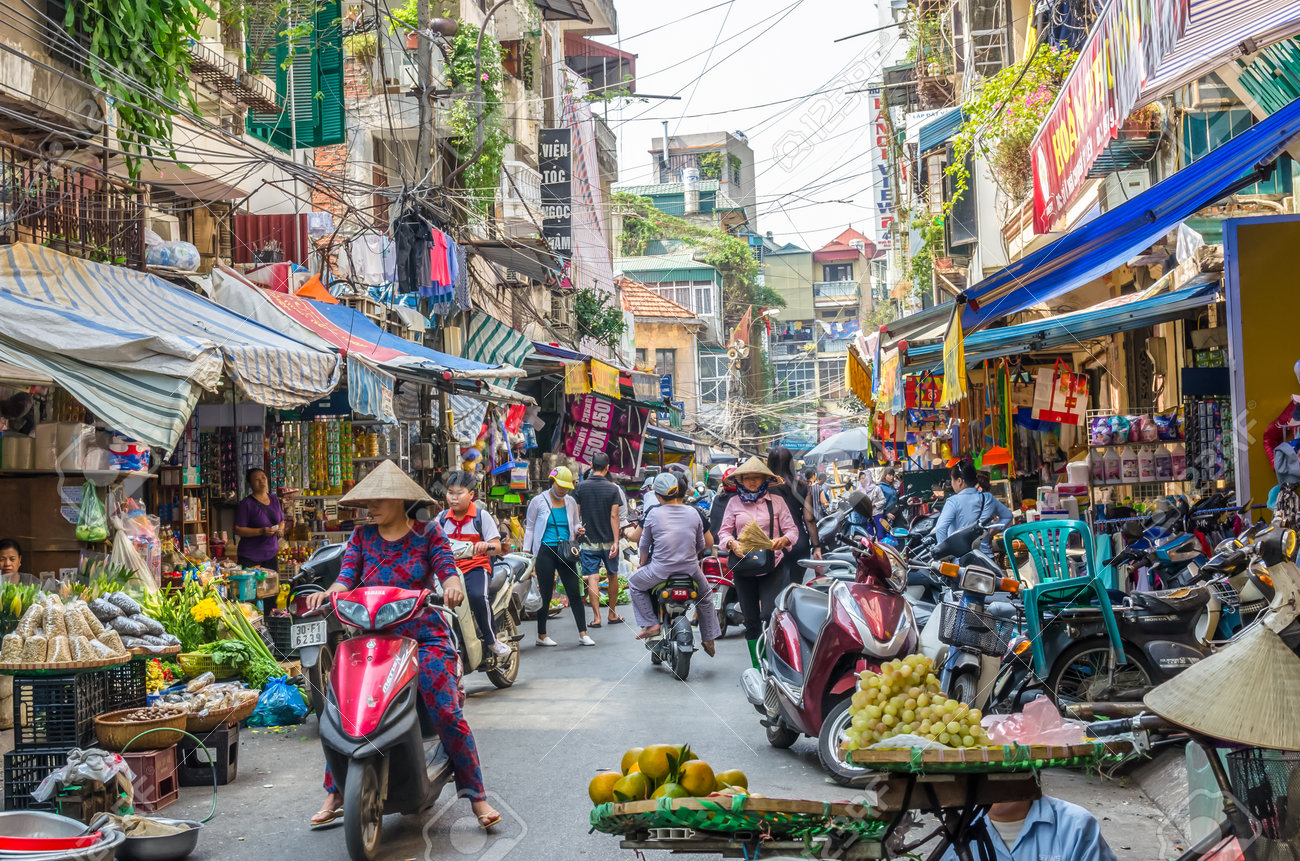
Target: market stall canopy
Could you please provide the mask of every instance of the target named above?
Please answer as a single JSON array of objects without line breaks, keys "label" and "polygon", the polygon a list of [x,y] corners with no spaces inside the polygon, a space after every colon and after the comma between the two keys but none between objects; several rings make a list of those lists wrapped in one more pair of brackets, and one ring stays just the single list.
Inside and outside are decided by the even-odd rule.
[{"label": "market stall canopy", "polygon": [[685,434],[657,425],[647,425],[646,430],[646,440],[657,440],[662,441],[666,450],[675,450],[685,452],[695,453],[697,446],[702,447],[706,450],[710,450],[708,444],[697,440]]},{"label": "market stall canopy", "polygon": [[225,372],[243,397],[272,408],[291,408],[319,399],[337,386],[342,366],[336,353],[311,347],[150,274],[87,261],[28,243],[18,243],[0,248],[0,359],[51,376],[111,426],[146,443],[172,449],[197,398],[197,388],[216,390]]},{"label": "market stall canopy", "polygon": [[[1127,262],[1200,209],[1257,181],[1256,166],[1270,164],[1300,133],[1300,100],[1296,100],[1155,186],[1075,230],[1065,234],[964,291],[968,301],[962,316],[964,330],[979,329],[998,319],[1069,292]],[[950,301],[889,324],[889,343],[930,331],[948,319],[954,304]]]},{"label": "market stall canopy", "polygon": [[[965,359],[968,367],[998,357],[1070,346],[1085,340],[1127,331],[1179,318],[1189,310],[1202,307],[1214,301],[1220,286],[1216,282],[1156,295],[1144,291],[1112,299],[1086,309],[1017,325],[979,331],[967,336],[964,342]],[[904,371],[942,370],[942,342],[923,344],[909,343]]]},{"label": "market stall canopy", "polygon": [[872,448],[869,430],[865,427],[856,427],[839,432],[822,441],[801,457],[806,464],[811,464],[827,461],[849,460],[866,454]]}]

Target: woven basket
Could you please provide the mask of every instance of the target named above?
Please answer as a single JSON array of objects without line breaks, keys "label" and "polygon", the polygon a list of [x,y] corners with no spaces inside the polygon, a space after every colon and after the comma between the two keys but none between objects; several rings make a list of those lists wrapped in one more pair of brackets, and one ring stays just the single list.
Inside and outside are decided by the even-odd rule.
[{"label": "woven basket", "polygon": [[178,731],[186,729],[187,718],[183,709],[176,708],[172,717],[149,721],[123,721],[124,716],[138,709],[132,708],[112,712],[96,717],[94,721],[97,738],[101,746],[111,751],[120,751],[137,736],[147,730],[164,729],[174,729],[178,732],[153,732],[146,735],[132,746],[133,750],[166,748],[179,742],[184,736]]},{"label": "woven basket", "polygon": [[254,699],[243,705],[206,714],[201,716],[191,715],[186,722],[185,728],[192,733],[208,732],[222,725],[236,723],[250,716],[255,709],[258,701]]},{"label": "woven basket", "polygon": [[836,828],[853,830],[863,837],[873,837],[886,830],[887,822],[863,817],[863,807],[847,804],[785,799],[754,798],[749,796],[712,796],[703,798],[662,798],[656,800],[601,804],[590,813],[590,823],[595,830],[609,834],[632,834],[655,828],[682,828],[723,833],[758,832],[773,836],[799,837],[816,835]]},{"label": "woven basket", "polygon": [[194,678],[206,672],[210,672],[218,679],[230,679],[239,676],[239,671],[233,667],[216,663],[208,654],[197,652],[184,652],[176,655],[177,662],[185,673],[188,678]]}]

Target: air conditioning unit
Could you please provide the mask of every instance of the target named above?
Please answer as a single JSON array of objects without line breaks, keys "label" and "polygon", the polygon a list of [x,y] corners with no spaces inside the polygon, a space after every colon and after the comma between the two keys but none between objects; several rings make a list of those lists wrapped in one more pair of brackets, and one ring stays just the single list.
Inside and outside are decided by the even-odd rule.
[{"label": "air conditioning unit", "polygon": [[566,296],[558,292],[551,292],[551,325],[558,329],[571,329],[573,325],[573,317],[570,303],[566,301]]},{"label": "air conditioning unit", "polygon": [[1151,184],[1151,179],[1149,171],[1145,169],[1137,169],[1109,174],[1105,179],[1101,195],[1101,205],[1104,212],[1112,210],[1150,188]]},{"label": "air conditioning unit", "polygon": [[503,283],[509,286],[526,286],[531,282],[526,276],[511,268],[504,269]]}]

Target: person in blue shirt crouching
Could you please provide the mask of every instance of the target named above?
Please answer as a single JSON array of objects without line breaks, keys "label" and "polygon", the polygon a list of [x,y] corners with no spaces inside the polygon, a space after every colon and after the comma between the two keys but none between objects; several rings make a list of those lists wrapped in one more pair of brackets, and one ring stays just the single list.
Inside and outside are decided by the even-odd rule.
[{"label": "person in blue shirt crouching", "polygon": [[[1086,809],[1076,804],[1046,795],[1033,800],[997,803],[991,806],[986,814],[974,822],[977,829],[981,819],[986,823],[989,843],[996,861],[1116,861],[1116,855],[1103,838],[1097,818]],[[940,861],[959,861],[958,849],[950,847]],[[981,859],[981,852],[974,840],[968,846],[970,857]]]}]

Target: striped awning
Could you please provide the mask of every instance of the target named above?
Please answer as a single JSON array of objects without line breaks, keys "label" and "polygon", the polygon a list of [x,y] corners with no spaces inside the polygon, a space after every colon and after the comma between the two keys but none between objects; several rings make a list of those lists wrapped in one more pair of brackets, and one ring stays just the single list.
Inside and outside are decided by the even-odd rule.
[{"label": "striped awning", "polygon": [[472,315],[465,340],[463,352],[465,358],[486,364],[499,364],[520,367],[525,359],[533,352],[532,342],[519,331],[486,313],[475,311]]},{"label": "striped awning", "polygon": [[[1293,0],[1190,0],[1188,23],[1174,50],[1159,62],[1155,72],[1143,84],[1135,109],[1151,103],[1225,65],[1235,59],[1252,53],[1275,42],[1300,34],[1300,4]],[[1085,70],[1079,69],[1071,74],[1082,74]]]},{"label": "striped awning", "polygon": [[[170,450],[185,422],[142,419],[162,401],[174,405],[193,404],[195,387],[213,390],[227,374],[244,398],[274,408],[290,408],[314,401],[335,389],[342,369],[337,354],[308,346],[193,293],[146,273],[83,260],[28,243],[0,247],[0,342],[13,363],[48,373],[119,431]],[[148,381],[149,392],[130,384],[134,380]]]}]

